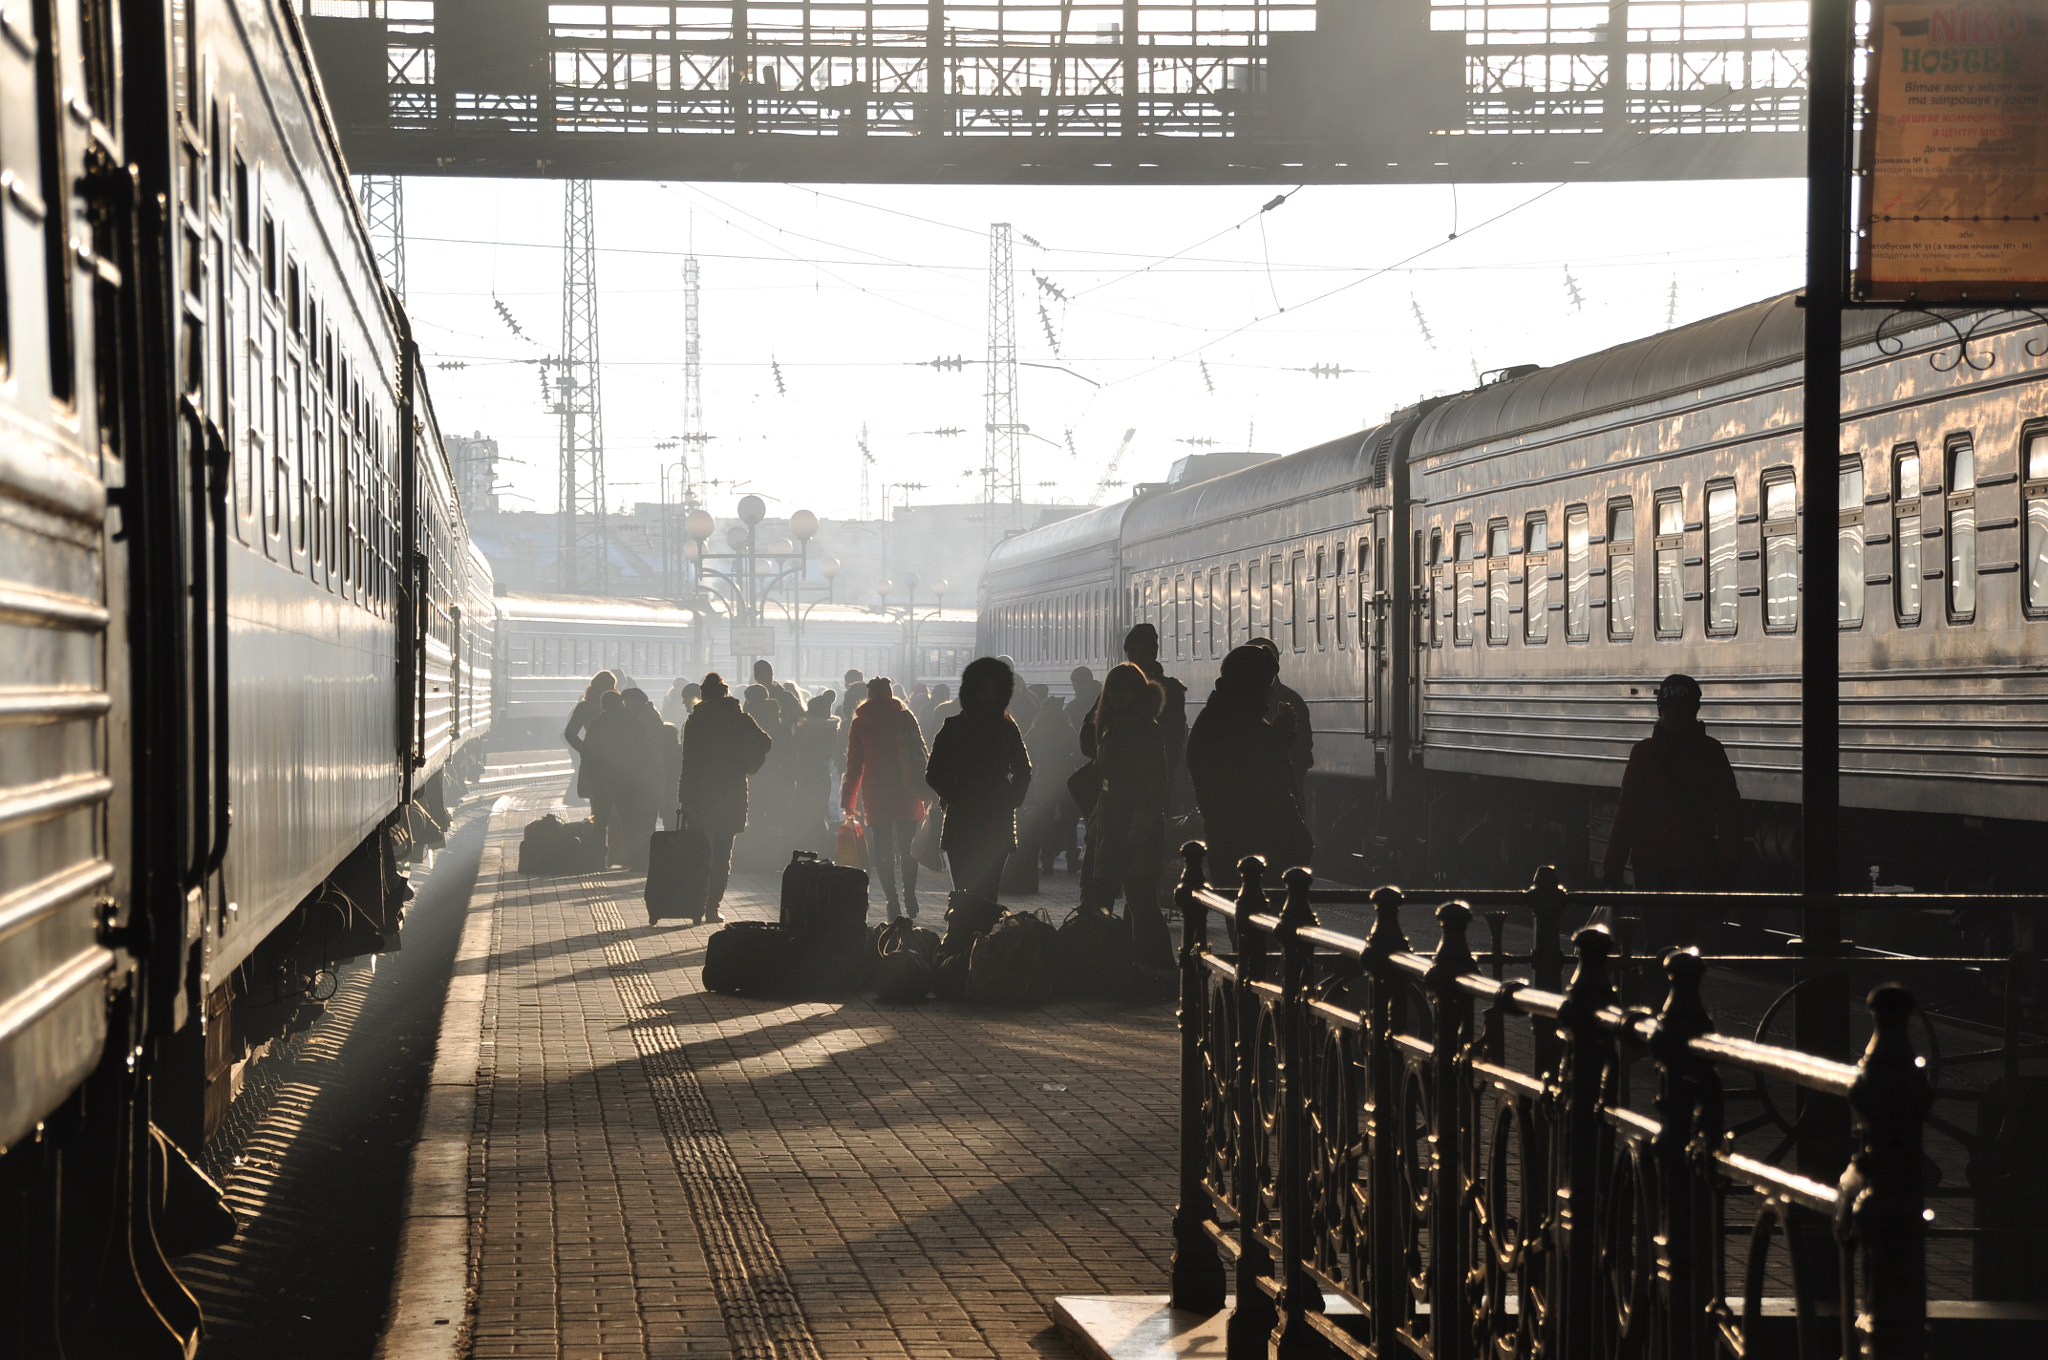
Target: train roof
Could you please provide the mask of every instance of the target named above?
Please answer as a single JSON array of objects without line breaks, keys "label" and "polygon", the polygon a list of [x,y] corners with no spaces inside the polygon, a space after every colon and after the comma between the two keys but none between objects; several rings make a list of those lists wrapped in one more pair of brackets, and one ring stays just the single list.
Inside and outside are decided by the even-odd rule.
[{"label": "train roof", "polygon": [[1138,543],[1156,535],[1182,531],[1201,524],[1243,517],[1309,497],[1359,485],[1372,479],[1379,437],[1391,427],[1382,425],[1349,434],[1255,466],[1170,491],[1143,496],[1134,503],[1124,526],[1125,543]]},{"label": "train roof", "polygon": [[542,621],[657,623],[679,626],[687,626],[695,616],[691,609],[658,599],[621,599],[599,596],[506,594],[497,597],[499,617],[508,619]]},{"label": "train roof", "polygon": [[1008,538],[996,545],[988,559],[984,573],[991,574],[1022,561],[1040,561],[1075,551],[1107,546],[1113,550],[1119,540],[1124,517],[1135,502],[1127,499],[1111,505],[1077,514]]},{"label": "train roof", "polygon": [[[1687,392],[1798,361],[1804,352],[1804,317],[1792,292],[1550,367],[1448,400],[1424,420],[1411,444],[1410,457],[1415,460],[1602,411]],[[1842,317],[1845,345],[1870,341],[1888,313],[1852,310]]]}]

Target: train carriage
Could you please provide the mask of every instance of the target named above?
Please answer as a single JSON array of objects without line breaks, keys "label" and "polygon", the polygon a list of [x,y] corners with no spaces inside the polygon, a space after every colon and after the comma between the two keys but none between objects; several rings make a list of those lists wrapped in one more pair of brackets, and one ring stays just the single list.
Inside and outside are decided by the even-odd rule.
[{"label": "train carriage", "polygon": [[515,739],[553,744],[593,674],[604,668],[617,672],[628,686],[639,685],[659,706],[673,679],[693,667],[693,611],[661,601],[612,599],[599,597],[510,594],[495,599],[498,689],[495,719]]},{"label": "train carriage", "polygon": [[1070,517],[1003,541],[992,551],[981,583],[977,643],[980,654],[1010,656],[1023,684],[1047,684],[1053,691],[1066,692],[1074,667],[1085,665],[1098,671],[1120,654],[1124,580],[1120,552],[1123,520],[1134,503],[1126,501]]}]

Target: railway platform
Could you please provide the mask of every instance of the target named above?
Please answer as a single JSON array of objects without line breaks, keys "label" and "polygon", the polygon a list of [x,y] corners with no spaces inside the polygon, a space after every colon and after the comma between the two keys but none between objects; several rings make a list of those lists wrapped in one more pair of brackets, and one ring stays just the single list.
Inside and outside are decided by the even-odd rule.
[{"label": "railway platform", "polygon": [[[1060,1295],[1146,1295],[1166,1288],[1175,1187],[1178,1049],[1173,1003],[1058,1002],[1036,1012],[993,1011],[931,1000],[918,1007],[738,999],[704,991],[697,976],[710,926],[646,925],[637,876],[526,878],[515,871],[520,830],[562,796],[552,778],[497,799],[458,954],[412,1174],[394,1300],[378,1353],[384,1357],[853,1357],[1038,1357],[1076,1354],[1053,1325]],[[777,884],[767,876],[738,875],[724,909],[730,919],[774,919]],[[1024,902],[1062,918],[1078,891],[1064,874]]]}]

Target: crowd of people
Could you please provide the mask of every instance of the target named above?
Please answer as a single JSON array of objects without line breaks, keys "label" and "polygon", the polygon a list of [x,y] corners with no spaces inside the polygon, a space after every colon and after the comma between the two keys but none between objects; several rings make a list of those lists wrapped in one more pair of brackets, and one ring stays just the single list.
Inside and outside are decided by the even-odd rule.
[{"label": "crowd of people", "polygon": [[1141,623],[1124,640],[1125,659],[1099,683],[1087,666],[1073,671],[1071,696],[1053,696],[1042,684],[1021,688],[1008,658],[980,657],[964,668],[957,696],[943,683],[898,694],[892,679],[847,671],[842,691],[805,695],[761,660],[738,697],[718,673],[674,684],[659,707],[608,671],[594,677],[563,732],[579,760],[575,788],[605,831],[610,862],[643,873],[656,822],[704,833],[712,850],[705,919],[715,920],[738,851],[746,867],[773,869],[795,849],[832,853],[857,836],[890,918],[918,915],[920,872],[945,867],[953,890],[998,902],[1011,857],[1025,854],[1044,873],[1061,863],[1080,875],[1082,908],[1109,913],[1122,901],[1140,966],[1170,968],[1171,952],[1161,898],[1171,887],[1177,831],[1206,829],[1221,880],[1245,854],[1262,854],[1275,863],[1307,863],[1312,847],[1303,807],[1303,776],[1314,761],[1306,706],[1279,682],[1279,650],[1263,638],[1230,653],[1192,730],[1187,717],[1187,686],[1161,669],[1156,629]]}]

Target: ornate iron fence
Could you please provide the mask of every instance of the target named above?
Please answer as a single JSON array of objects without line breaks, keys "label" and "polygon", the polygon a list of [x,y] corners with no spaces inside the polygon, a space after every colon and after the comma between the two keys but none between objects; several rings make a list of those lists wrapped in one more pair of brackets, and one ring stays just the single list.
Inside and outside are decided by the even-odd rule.
[{"label": "ornate iron fence", "polygon": [[[1247,859],[1235,900],[1206,889],[1202,846],[1191,844],[1178,897],[1183,917],[1181,1178],[1172,1281],[1174,1306],[1214,1314],[1236,1294],[1227,1332],[1229,1357],[1330,1353],[1361,1357],[1826,1355],[1921,1356],[1928,1310],[1923,1132],[1936,1093],[1910,1035],[1914,998],[1891,982],[1869,993],[1873,1037],[1854,1065],[1717,1033],[1700,994],[1706,963],[1690,949],[1664,955],[1665,996],[1656,1011],[1617,1003],[1611,933],[1602,925],[1577,931],[1570,980],[1560,951],[1546,949],[1565,899],[1551,878],[1524,896],[1539,910],[1532,982],[1504,978],[1498,916],[1490,977],[1466,939],[1474,914],[1463,900],[1437,907],[1442,938],[1428,957],[1410,950],[1397,888],[1369,894],[1375,923],[1364,939],[1321,926],[1305,869],[1288,871],[1278,909],[1261,882],[1264,865]],[[1729,1115],[1729,1076],[1847,1102],[1855,1131],[1839,1180],[1822,1179],[1737,1150]],[[1621,1097],[1622,1073],[1633,1056],[1652,1061],[1657,1088],[1646,1112]],[[1211,917],[1224,921],[1236,948],[1210,942]]]}]

